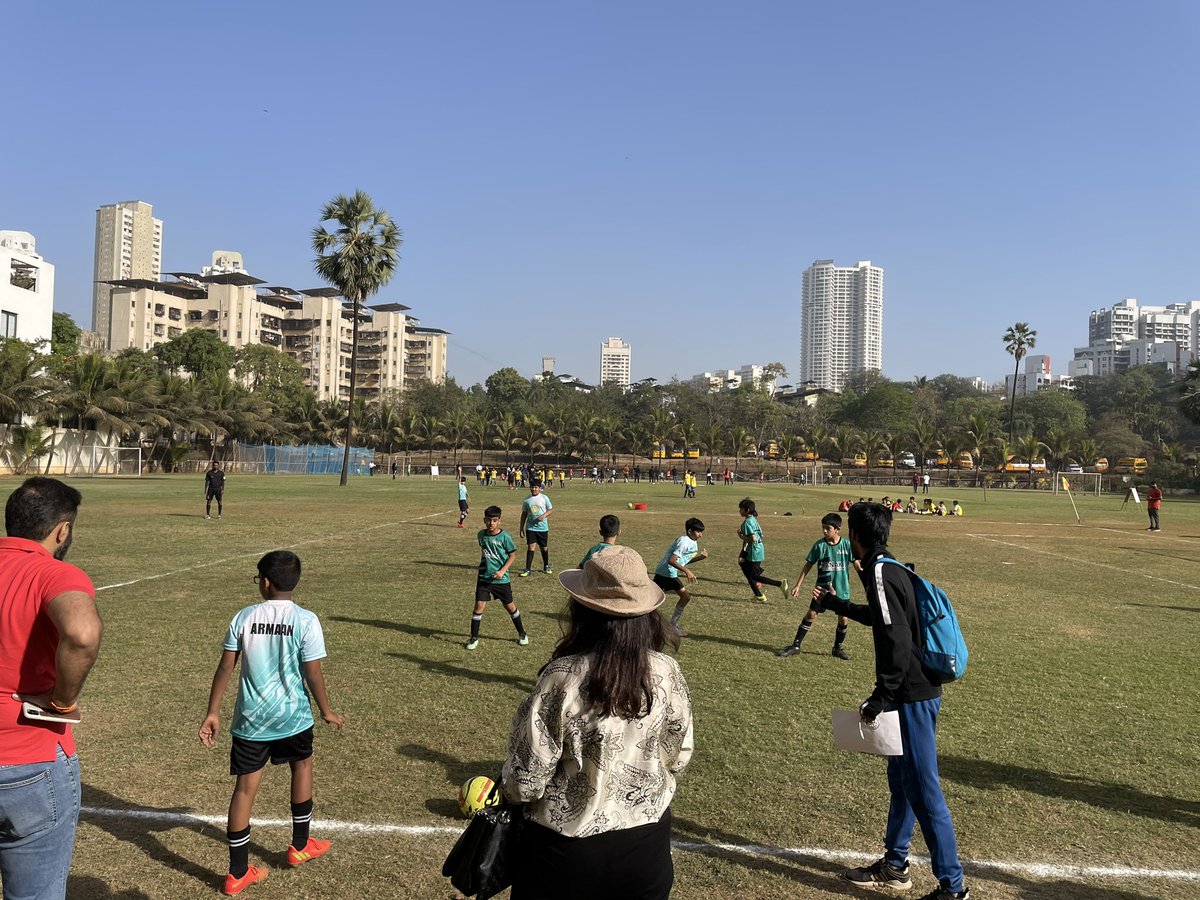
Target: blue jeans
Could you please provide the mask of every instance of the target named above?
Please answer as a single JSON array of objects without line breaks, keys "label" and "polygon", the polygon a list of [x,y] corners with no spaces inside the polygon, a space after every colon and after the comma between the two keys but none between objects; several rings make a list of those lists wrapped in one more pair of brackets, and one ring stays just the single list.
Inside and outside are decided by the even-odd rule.
[{"label": "blue jeans", "polygon": [[77,756],[66,756],[60,746],[53,762],[0,766],[0,878],[4,900],[62,900],[65,896],[80,807],[80,770]]},{"label": "blue jeans", "polygon": [[949,811],[941,788],[937,762],[936,725],[941,697],[928,700],[899,704],[891,708],[898,710],[904,753],[901,757],[888,757],[888,780],[891,796],[885,839],[886,859],[893,865],[902,866],[907,861],[915,822],[919,824],[930,853],[933,873],[944,888],[957,893],[963,889],[963,871],[958,855],[956,839]]}]

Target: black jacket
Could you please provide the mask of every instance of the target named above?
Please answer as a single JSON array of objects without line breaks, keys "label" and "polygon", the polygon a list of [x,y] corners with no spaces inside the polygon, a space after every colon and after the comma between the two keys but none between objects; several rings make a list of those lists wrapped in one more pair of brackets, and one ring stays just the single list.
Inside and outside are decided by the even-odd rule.
[{"label": "black jacket", "polygon": [[879,558],[892,556],[886,547],[878,548],[863,561],[860,575],[868,600],[865,605],[828,597],[825,607],[871,628],[876,658],[876,685],[864,711],[872,718],[886,705],[931,699],[941,695],[941,686],[931,682],[925,674],[918,653],[914,652],[914,640],[920,645],[921,638],[912,583],[908,571],[898,564],[881,562]]}]

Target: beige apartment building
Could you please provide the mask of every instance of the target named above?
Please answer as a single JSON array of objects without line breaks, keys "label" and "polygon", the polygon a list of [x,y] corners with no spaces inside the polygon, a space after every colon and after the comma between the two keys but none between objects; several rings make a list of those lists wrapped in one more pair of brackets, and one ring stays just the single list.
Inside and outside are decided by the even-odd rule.
[{"label": "beige apartment building", "polygon": [[[246,273],[237,254],[218,250],[213,265],[198,273],[175,272],[167,274],[175,280],[156,282],[140,279],[117,279],[110,281],[111,352],[118,352],[130,346],[144,351],[189,329],[208,329],[235,349],[261,344],[278,348],[300,363],[307,383],[321,400],[345,400],[350,394],[350,364],[353,335],[353,315],[335,288],[300,290],[271,285]],[[403,390],[417,380],[440,382],[445,380],[447,331],[421,326],[419,320],[406,314],[410,307],[394,302],[360,309],[356,395],[370,402]]]},{"label": "beige apartment building", "polygon": [[110,281],[122,279],[138,279],[156,282],[161,278],[163,221],[153,217],[151,204],[139,201],[126,201],[99,207],[96,217],[92,330],[98,333],[108,346],[110,339]]}]

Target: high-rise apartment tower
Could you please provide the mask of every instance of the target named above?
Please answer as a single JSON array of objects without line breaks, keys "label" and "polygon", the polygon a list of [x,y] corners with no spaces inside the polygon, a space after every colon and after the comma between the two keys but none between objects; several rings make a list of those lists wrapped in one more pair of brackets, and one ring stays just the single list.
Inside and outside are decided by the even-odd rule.
[{"label": "high-rise apartment tower", "polygon": [[126,201],[100,207],[96,215],[92,330],[99,334],[106,347],[112,347],[110,298],[113,287],[104,282],[123,279],[161,280],[163,221],[152,216],[152,205],[139,201]]},{"label": "high-rise apartment tower", "polygon": [[849,375],[863,369],[881,369],[882,363],[883,269],[863,260],[852,267],[837,267],[832,260],[819,260],[803,272],[801,356],[801,383],[836,391],[843,389]]},{"label": "high-rise apartment tower", "polygon": [[626,390],[630,387],[631,379],[631,345],[627,342],[618,337],[611,337],[601,343],[600,370],[600,384],[616,383]]}]

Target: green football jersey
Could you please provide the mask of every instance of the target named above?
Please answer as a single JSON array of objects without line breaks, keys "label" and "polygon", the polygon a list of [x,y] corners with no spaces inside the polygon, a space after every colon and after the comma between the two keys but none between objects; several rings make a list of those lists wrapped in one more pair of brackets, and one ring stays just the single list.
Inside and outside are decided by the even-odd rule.
[{"label": "green football jersey", "polygon": [[739,528],[739,534],[750,539],[745,545],[745,559],[750,562],[761,562],[765,560],[765,549],[763,543],[762,531],[755,516],[747,516]]},{"label": "green football jersey", "polygon": [[490,583],[510,583],[510,578],[507,571],[499,580],[491,577],[504,566],[510,555],[516,551],[516,545],[510,534],[505,529],[494,535],[490,535],[484,530],[479,530],[478,535],[478,541],[482,551],[481,559],[478,570],[478,580]]},{"label": "green football jersey", "polygon": [[850,541],[844,536],[835,544],[830,544],[824,539],[818,540],[807,555],[806,562],[815,565],[817,569],[817,587],[830,586],[839,598],[849,599],[850,595],[849,571],[854,563]]}]

